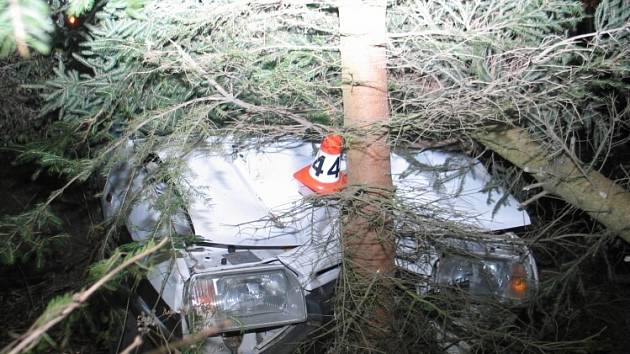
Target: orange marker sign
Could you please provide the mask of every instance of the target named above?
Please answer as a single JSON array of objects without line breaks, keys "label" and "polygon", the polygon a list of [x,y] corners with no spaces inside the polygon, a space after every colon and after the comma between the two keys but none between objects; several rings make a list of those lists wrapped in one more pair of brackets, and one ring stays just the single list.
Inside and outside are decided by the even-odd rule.
[{"label": "orange marker sign", "polygon": [[313,163],[302,168],[293,175],[300,182],[318,194],[328,194],[340,191],[347,183],[347,175],[340,170],[341,164],[342,138],[340,135],[330,134],[323,139],[317,155]]}]

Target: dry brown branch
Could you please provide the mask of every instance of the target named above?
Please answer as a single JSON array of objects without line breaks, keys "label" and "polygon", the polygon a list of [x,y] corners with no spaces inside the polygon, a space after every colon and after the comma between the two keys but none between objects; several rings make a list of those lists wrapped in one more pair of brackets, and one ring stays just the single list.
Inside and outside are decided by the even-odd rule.
[{"label": "dry brown branch", "polygon": [[69,303],[54,316],[43,324],[34,323],[29,330],[13,342],[3,348],[2,353],[11,354],[15,354],[24,352],[30,350],[33,346],[37,344],[39,338],[55,325],[63,320],[71,313],[82,305],[98,290],[123,270],[133,264],[154,253],[169,242],[169,238],[163,238],[158,244],[131,258],[121,264],[109,272],[87,289],[72,296],[72,302]]},{"label": "dry brown branch", "polygon": [[252,112],[263,113],[274,113],[281,116],[285,116],[300,124],[307,129],[311,129],[323,134],[327,129],[320,125],[310,122],[307,120],[292,112],[285,109],[275,107],[257,106],[241,100],[235,97],[228,92],[212,78],[208,78],[208,82],[223,96],[225,100],[235,105]]},{"label": "dry brown branch", "polygon": [[550,193],[547,191],[543,190],[543,191],[537,194],[525,201],[521,203],[520,202],[519,208],[523,209],[527,207],[530,204],[548,195]]},{"label": "dry brown branch", "polygon": [[581,35],[571,37],[564,40],[558,42],[546,48],[533,58],[532,57],[532,62],[539,64],[548,60],[551,58],[550,54],[559,47],[564,46],[572,45],[584,39],[598,36],[614,34],[615,33],[625,31],[630,28],[630,23],[622,27],[613,29],[605,31],[589,33]]},{"label": "dry brown branch", "polygon": [[258,106],[244,101],[238,98],[229,92],[213,78],[187,53],[184,50],[180,45],[172,41],[171,42],[176,48],[183,61],[193,70],[207,78],[207,82],[222,96],[225,101],[231,103],[248,111],[259,113],[271,113],[289,118],[304,127],[304,128],[314,130],[322,134],[326,132],[328,129],[321,125],[313,123],[303,118],[299,115],[286,109],[277,107]]}]

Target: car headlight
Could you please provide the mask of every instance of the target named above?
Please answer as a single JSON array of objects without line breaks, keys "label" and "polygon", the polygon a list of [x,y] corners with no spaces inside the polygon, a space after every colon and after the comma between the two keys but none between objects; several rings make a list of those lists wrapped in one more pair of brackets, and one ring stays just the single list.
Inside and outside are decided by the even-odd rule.
[{"label": "car headlight", "polygon": [[187,297],[189,308],[188,319],[191,329],[197,330],[221,324],[221,332],[277,326],[306,321],[306,306],[302,288],[296,277],[283,266],[266,266],[199,274],[193,276],[188,284]]},{"label": "car headlight", "polygon": [[[464,247],[467,251],[476,250],[470,253],[443,252],[440,256],[435,279],[439,285],[452,287],[461,289],[474,296],[493,297],[518,303],[529,299],[535,292],[538,286],[538,278],[536,265],[533,257],[527,248],[523,246],[502,248],[491,245],[485,245],[475,242],[474,247]],[[467,246],[472,244],[467,242]],[[462,246],[461,242],[458,247]]]}]

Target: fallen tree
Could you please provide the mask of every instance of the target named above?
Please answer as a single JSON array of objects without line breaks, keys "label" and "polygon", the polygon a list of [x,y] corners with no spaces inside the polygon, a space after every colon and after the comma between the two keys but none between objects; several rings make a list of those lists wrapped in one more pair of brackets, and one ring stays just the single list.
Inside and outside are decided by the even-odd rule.
[{"label": "fallen tree", "polygon": [[[399,145],[467,140],[489,125],[520,126],[526,129],[543,128],[541,151],[523,159],[539,156],[539,167],[551,176],[544,182],[561,196],[560,185],[579,180],[580,173],[594,186],[593,179],[580,170],[554,170],[562,158],[546,159],[547,155],[557,156],[568,147],[546,154],[545,146],[556,137],[574,137],[588,129],[594,150],[623,143],[622,118],[611,115],[613,104],[607,98],[628,92],[622,79],[627,72],[626,17],[597,16],[607,19],[590,34],[567,38],[582,18],[581,4],[564,0],[515,2],[504,0],[397,2],[388,8],[386,41],[389,56],[387,93],[391,120],[373,125],[366,131],[341,126],[342,115],[341,96],[345,85],[355,92],[363,88],[363,78],[353,75],[350,84],[342,76],[342,33],[339,29],[338,4],[301,2],[215,2],[147,1],[138,15],[118,2],[109,2],[95,15],[95,23],[73,59],[91,72],[80,74],[60,64],[53,80],[46,85],[46,105],[43,112],[59,114],[45,144],[34,146],[29,156],[42,164],[54,162],[56,167],[70,158],[85,176],[100,168],[106,169],[123,157],[110,154],[129,137],[145,138],[147,150],[166,141],[184,146],[215,135],[260,136],[270,139],[287,134],[316,137],[329,128],[363,138],[369,134],[376,138],[389,132],[387,144]],[[461,336],[484,338],[497,351],[518,351],[511,337],[506,343],[494,340],[505,335],[500,330],[490,334],[470,325]],[[544,331],[532,333],[522,331],[520,345],[527,350],[544,338],[568,338]],[[414,296],[407,309],[432,302]],[[621,2],[604,0],[602,8],[621,8]],[[591,164],[599,169],[605,159],[596,152]],[[378,261],[392,259],[363,257],[383,273]],[[588,191],[588,185],[577,185],[568,194],[579,197],[580,187]],[[382,247],[374,233],[364,233],[364,238],[373,237],[374,248]],[[605,209],[583,205],[587,211],[603,214]],[[413,328],[411,338],[432,330]],[[350,176],[351,183],[366,184],[367,179]],[[411,352],[428,352],[416,349],[419,341],[408,344]],[[354,163],[353,147],[350,143],[349,166]],[[356,312],[351,319],[363,320],[363,312]],[[606,188],[593,188],[595,198]],[[363,304],[362,292],[352,294]],[[531,163],[525,167],[531,172],[536,168]],[[368,248],[355,246],[357,253]],[[363,172],[349,167],[349,173]],[[336,319],[347,326],[343,316]],[[437,237],[433,231],[425,237]],[[404,321],[404,325],[421,321]]]},{"label": "fallen tree", "polygon": [[[393,199],[393,190],[387,129],[371,132],[369,128],[389,119],[389,110],[387,89],[386,18],[386,1],[380,1],[373,4],[347,1],[340,6],[340,52],[342,68],[342,80],[344,119],[345,128],[356,133],[347,134],[349,192],[361,196],[349,203],[343,223],[343,249],[347,271],[352,271],[355,278],[349,286],[363,292],[371,305],[364,309],[361,305],[366,300],[352,301],[352,296],[343,296],[352,307],[349,311],[340,306],[338,312],[347,312],[350,319],[363,312],[367,321],[347,321],[342,326],[353,322],[355,328],[350,332],[358,338],[367,338],[365,346],[386,351],[393,332],[393,296],[387,279],[395,274],[394,260],[395,250],[391,211],[380,207],[379,199]],[[352,344],[350,351],[359,350],[357,344]],[[349,346],[338,345],[338,349]]]},{"label": "fallen tree", "polygon": [[555,156],[549,154],[549,149],[539,143],[524,129],[515,128],[506,130],[497,130],[482,134],[474,135],[477,140],[509,161],[533,176],[536,180],[540,182],[545,190],[561,197],[568,203],[584,211],[607,227],[612,232],[622,237],[625,241],[630,242],[630,193],[620,186],[597,171],[592,169],[588,170],[576,157],[570,156],[565,152],[561,152]]}]

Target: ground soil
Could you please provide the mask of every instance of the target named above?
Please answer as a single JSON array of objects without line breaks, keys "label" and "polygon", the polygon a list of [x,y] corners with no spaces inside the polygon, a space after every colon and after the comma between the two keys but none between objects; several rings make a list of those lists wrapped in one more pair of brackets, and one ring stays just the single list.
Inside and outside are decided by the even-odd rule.
[{"label": "ground soil", "polygon": [[[62,230],[58,230],[64,237],[48,246],[44,263],[38,267],[33,256],[25,261],[19,261],[12,265],[0,265],[0,303],[3,309],[0,313],[0,346],[4,347],[14,337],[26,331],[32,323],[42,312],[52,298],[81,289],[85,284],[88,266],[97,258],[101,244],[94,232],[94,226],[100,222],[100,212],[95,197],[89,190],[79,187],[71,187],[51,205],[53,212],[63,220]],[[63,180],[48,175],[44,172],[35,177],[33,173],[38,169],[31,165],[12,165],[14,156],[3,152],[0,157],[0,217],[7,215],[16,215],[25,211],[37,203],[45,201],[53,190],[60,188],[63,184]],[[75,352],[94,353],[100,351],[92,339],[69,336],[59,333],[63,339],[53,339],[49,349],[41,349],[46,352]],[[54,331],[63,332],[65,326],[57,326]],[[78,315],[79,320],[84,316]]]}]

